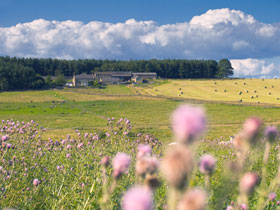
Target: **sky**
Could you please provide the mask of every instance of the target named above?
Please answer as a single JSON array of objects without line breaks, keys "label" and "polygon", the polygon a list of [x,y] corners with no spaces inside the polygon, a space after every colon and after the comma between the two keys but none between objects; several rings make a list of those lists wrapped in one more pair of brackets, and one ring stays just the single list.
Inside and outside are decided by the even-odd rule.
[{"label": "sky", "polygon": [[0,56],[35,57],[69,59],[93,58],[98,59],[149,59],[153,58],[164,59],[168,58],[183,59],[211,59],[218,60],[227,57],[231,62],[234,69],[234,77],[258,77],[267,78],[280,76],[280,0],[274,0],[149,0],[19,0],[0,0]]}]

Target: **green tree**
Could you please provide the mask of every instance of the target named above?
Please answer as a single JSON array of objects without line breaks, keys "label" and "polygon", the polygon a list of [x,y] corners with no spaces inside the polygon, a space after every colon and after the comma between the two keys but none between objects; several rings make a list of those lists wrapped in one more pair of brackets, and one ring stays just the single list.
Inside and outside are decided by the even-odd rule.
[{"label": "green tree", "polygon": [[233,75],[233,69],[229,60],[227,59],[221,59],[218,63],[218,71],[216,75],[217,78],[225,78]]},{"label": "green tree", "polygon": [[53,82],[55,86],[64,86],[67,81],[65,80],[64,75],[60,74],[60,76],[59,74]]}]

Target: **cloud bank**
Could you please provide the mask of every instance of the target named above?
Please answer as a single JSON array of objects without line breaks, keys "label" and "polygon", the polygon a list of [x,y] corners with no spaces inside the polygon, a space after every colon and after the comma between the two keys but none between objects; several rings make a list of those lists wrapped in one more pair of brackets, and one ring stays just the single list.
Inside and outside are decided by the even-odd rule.
[{"label": "cloud bank", "polygon": [[[234,64],[237,68],[241,68],[249,67],[245,73],[239,70],[236,71],[237,75],[250,73],[252,63],[260,59],[274,57],[280,55],[280,24],[266,24],[258,21],[252,16],[241,11],[226,9],[218,9],[216,10],[210,10],[199,16],[195,16],[188,22],[173,24],[159,25],[155,22],[151,21],[138,21],[131,19],[123,23],[109,23],[93,21],[86,24],[81,22],[68,20],[63,22],[40,19],[10,27],[4,28],[0,28],[0,55],[4,55],[24,57],[46,57],[72,59],[83,58],[108,59],[144,59],[157,58],[161,59],[168,58],[205,59],[217,59],[226,58],[233,59]],[[273,67],[268,66],[260,61],[260,65],[266,66],[268,69],[260,71],[267,75],[271,73]],[[239,62],[237,59],[247,59]]]}]

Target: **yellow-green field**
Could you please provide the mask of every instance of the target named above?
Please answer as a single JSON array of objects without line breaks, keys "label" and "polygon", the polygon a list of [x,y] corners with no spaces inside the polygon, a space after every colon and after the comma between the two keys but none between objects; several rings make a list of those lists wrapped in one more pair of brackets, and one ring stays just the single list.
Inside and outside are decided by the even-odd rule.
[{"label": "yellow-green field", "polygon": [[191,99],[195,99],[211,101],[222,101],[244,103],[255,103],[276,104],[280,104],[280,79],[264,79],[266,80],[258,79],[229,79],[227,80],[169,80],[163,84],[135,87],[141,94],[145,95],[158,96],[162,96]]}]

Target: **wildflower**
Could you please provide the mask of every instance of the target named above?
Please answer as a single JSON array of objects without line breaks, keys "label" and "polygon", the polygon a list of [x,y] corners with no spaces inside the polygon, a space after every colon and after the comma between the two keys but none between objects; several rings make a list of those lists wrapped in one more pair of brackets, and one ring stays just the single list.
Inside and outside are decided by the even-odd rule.
[{"label": "wildflower", "polygon": [[246,139],[250,140],[250,141],[255,139],[255,137],[256,137],[261,126],[261,122],[260,119],[259,119],[255,117],[251,117],[247,119],[244,124],[243,127],[244,134]]},{"label": "wildflower", "polygon": [[148,145],[140,144],[138,147],[138,149],[137,158],[141,158],[147,155],[150,156],[152,153],[152,147],[151,149],[150,145]]},{"label": "wildflower", "polygon": [[276,202],[277,206],[279,206],[280,205],[280,201],[279,200]]},{"label": "wildflower", "polygon": [[67,149],[71,149],[73,147],[71,145],[67,145],[66,147]]},{"label": "wildflower", "polygon": [[241,210],[246,210],[247,209],[247,205],[245,204],[241,204],[240,207]]},{"label": "wildflower", "polygon": [[82,148],[83,144],[84,143],[81,143],[77,145],[78,150],[79,149]]},{"label": "wildflower", "polygon": [[122,205],[124,210],[152,210],[153,208],[153,196],[152,191],[145,187],[139,186],[131,188],[125,193],[125,194],[123,198]]},{"label": "wildflower", "polygon": [[101,164],[105,166],[106,168],[109,164],[109,158],[110,160],[109,156],[104,156],[101,161]]},{"label": "wildflower", "polygon": [[273,142],[276,138],[278,135],[278,131],[276,127],[274,126],[270,126],[266,127],[266,128],[264,133],[267,139],[271,142]]},{"label": "wildflower", "polygon": [[215,158],[213,156],[206,154],[201,157],[200,162],[199,168],[202,173],[210,175],[208,174],[212,174],[213,170],[214,172],[216,162]]},{"label": "wildflower", "polygon": [[226,210],[233,210],[233,207],[231,206],[227,206]]},{"label": "wildflower", "polygon": [[161,170],[167,181],[171,186],[178,188],[182,188],[185,184],[187,180],[186,180],[188,176],[191,172],[193,167],[193,161],[191,153],[186,146],[184,146],[174,145],[168,149],[166,154],[162,161],[161,166]]},{"label": "wildflower", "polygon": [[274,201],[276,198],[276,193],[273,192],[269,194],[268,197],[270,201]]},{"label": "wildflower", "polygon": [[190,190],[185,193],[182,199],[179,203],[178,206],[178,210],[204,210],[206,205],[206,201],[207,197],[205,192],[201,190],[197,189],[192,189],[194,190]]},{"label": "wildflower", "polygon": [[178,108],[177,108],[173,114],[172,119],[173,129],[178,141],[184,143],[190,143],[193,139],[197,137],[205,130],[206,124],[206,120],[204,110],[201,108],[188,105],[182,105]]},{"label": "wildflower", "polygon": [[34,179],[33,181],[33,185],[36,186],[38,186],[40,182],[38,179]]},{"label": "wildflower", "polygon": [[3,137],[2,135],[2,141],[6,141],[10,138],[9,137],[8,135],[4,135]]},{"label": "wildflower", "polygon": [[70,158],[71,156],[72,155],[68,153],[67,155],[66,153],[66,158]]},{"label": "wildflower", "polygon": [[147,174],[152,174],[156,172],[158,168],[159,163],[156,157],[144,157],[142,158],[137,160],[136,163],[136,174],[140,175],[141,176],[145,176]]},{"label": "wildflower", "polygon": [[258,181],[258,175],[256,173],[248,172],[244,174],[240,182],[240,191],[248,194],[252,192]]},{"label": "wildflower", "polygon": [[114,157],[113,162],[114,176],[117,178],[127,171],[130,164],[131,160],[130,156],[124,153],[120,153],[120,152]]}]

